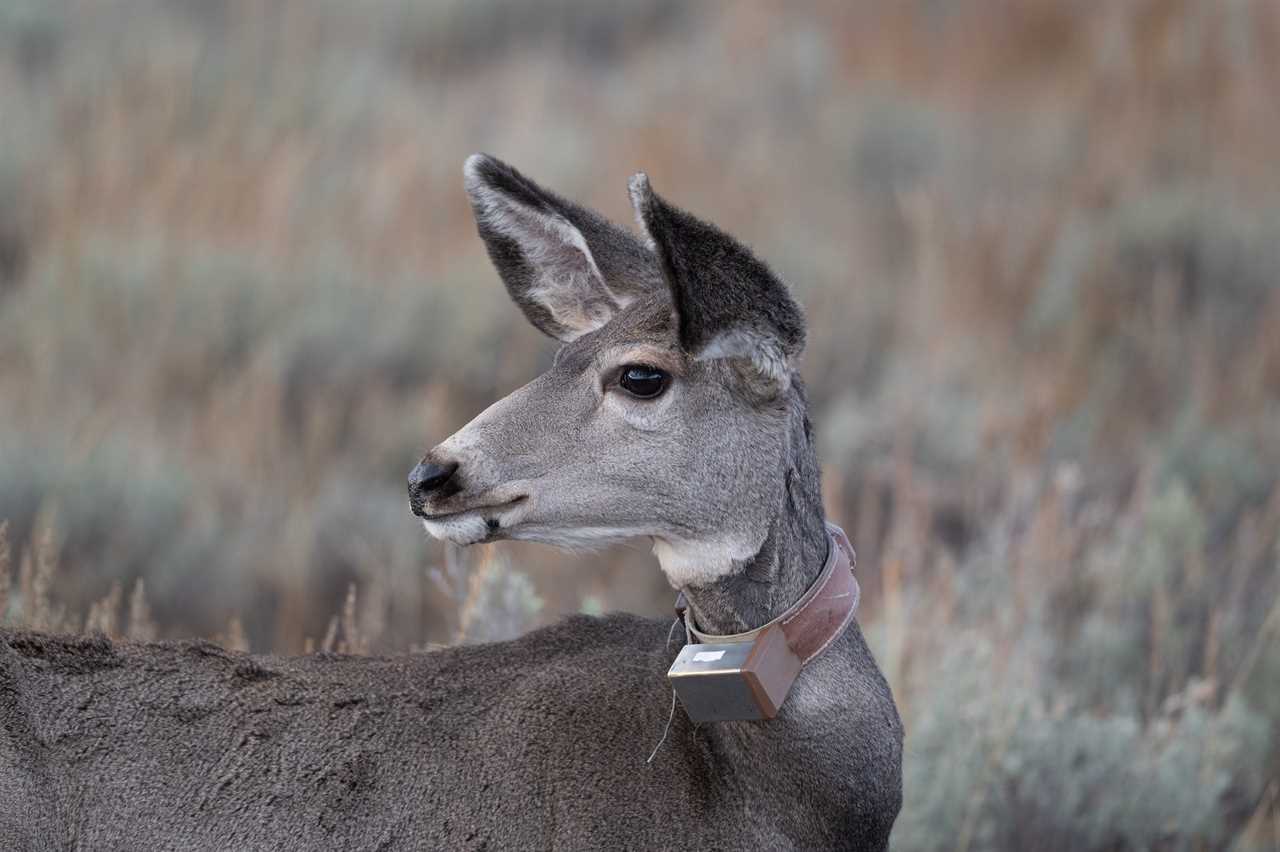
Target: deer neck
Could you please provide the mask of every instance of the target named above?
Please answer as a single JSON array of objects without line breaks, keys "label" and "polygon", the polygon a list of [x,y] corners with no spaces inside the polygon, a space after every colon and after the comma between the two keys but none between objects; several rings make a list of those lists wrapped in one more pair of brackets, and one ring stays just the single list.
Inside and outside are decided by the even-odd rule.
[{"label": "deer neck", "polygon": [[820,477],[803,390],[797,378],[792,394],[787,457],[778,474],[784,478],[780,505],[758,553],[735,566],[731,572],[705,585],[689,586],[682,588],[700,630],[711,633],[732,634],[757,628],[783,613],[804,594],[822,572],[830,544],[821,496]]}]

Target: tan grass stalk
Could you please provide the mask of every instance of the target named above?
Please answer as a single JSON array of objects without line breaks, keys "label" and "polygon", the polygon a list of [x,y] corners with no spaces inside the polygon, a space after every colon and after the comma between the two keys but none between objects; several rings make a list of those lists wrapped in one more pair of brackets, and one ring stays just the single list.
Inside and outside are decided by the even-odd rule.
[{"label": "tan grass stalk", "polygon": [[907,704],[908,696],[904,658],[905,654],[906,633],[904,624],[902,580],[903,568],[901,559],[895,557],[887,560],[884,565],[883,582],[884,603],[883,610],[886,655],[885,668],[902,715],[908,716]]},{"label": "tan grass stalk", "polygon": [[334,615],[330,620],[324,637],[321,642],[320,648],[323,652],[330,653],[334,652],[336,643],[340,620],[338,616]]},{"label": "tan grass stalk", "polygon": [[54,522],[46,518],[35,561],[35,567],[31,583],[31,601],[30,622],[32,627],[38,630],[55,631],[58,626],[50,596],[57,565],[57,556],[54,538]]},{"label": "tan grass stalk", "polygon": [[7,615],[11,588],[11,551],[8,534],[9,522],[5,520],[0,522],[0,624],[3,624]]},{"label": "tan grass stalk", "polygon": [[494,562],[491,546],[482,545],[479,563],[469,577],[467,595],[459,611],[459,627],[452,644],[460,644],[464,642],[479,611],[488,579],[494,568]]},{"label": "tan grass stalk", "polygon": [[99,632],[113,638],[118,636],[118,619],[123,598],[122,586],[118,581],[113,581],[107,594],[99,600],[92,603],[85,624],[85,633]]},{"label": "tan grass stalk", "polygon": [[1245,824],[1233,848],[1242,852],[1280,849],[1280,781],[1272,780],[1259,798],[1258,804]]},{"label": "tan grass stalk", "polygon": [[230,650],[249,652],[249,643],[239,616],[232,616],[228,623],[225,635],[222,637],[224,646]]},{"label": "tan grass stalk", "polygon": [[1161,686],[1165,678],[1167,665],[1165,647],[1172,620],[1172,604],[1169,599],[1169,592],[1162,586],[1157,586],[1153,593],[1150,615],[1150,640],[1147,693],[1143,700],[1145,714],[1150,718],[1158,711]]},{"label": "tan grass stalk", "polygon": [[1272,641],[1280,643],[1280,591],[1274,595],[1272,605],[1259,630],[1236,675],[1232,688],[1238,690],[1242,687],[1249,676],[1268,643]]},{"label": "tan grass stalk", "polygon": [[152,619],[149,605],[146,599],[144,578],[139,578],[135,584],[130,598],[128,624],[125,634],[128,638],[135,641],[154,641],[158,634],[158,627]]},{"label": "tan grass stalk", "polygon": [[26,548],[23,553],[19,566],[18,593],[20,604],[16,619],[18,624],[26,626],[32,626],[32,605],[35,568],[34,561],[30,548]]},{"label": "tan grass stalk", "polygon": [[359,654],[365,653],[365,640],[360,631],[356,615],[358,602],[356,585],[353,581],[349,585],[341,617],[343,640],[339,646],[340,653]]}]

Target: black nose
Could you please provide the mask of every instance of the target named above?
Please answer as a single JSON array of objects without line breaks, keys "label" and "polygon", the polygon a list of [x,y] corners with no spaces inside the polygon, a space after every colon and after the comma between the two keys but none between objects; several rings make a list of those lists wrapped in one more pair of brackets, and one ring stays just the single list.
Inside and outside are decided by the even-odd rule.
[{"label": "black nose", "polygon": [[423,504],[427,496],[443,487],[453,476],[458,468],[458,463],[452,462],[442,465],[423,460],[414,467],[408,476],[408,490],[412,511],[419,515],[423,515]]}]

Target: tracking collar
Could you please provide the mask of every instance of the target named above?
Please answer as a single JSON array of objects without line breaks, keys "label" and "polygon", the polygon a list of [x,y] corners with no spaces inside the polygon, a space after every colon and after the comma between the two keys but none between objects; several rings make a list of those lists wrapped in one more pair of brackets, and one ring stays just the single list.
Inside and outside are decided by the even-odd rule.
[{"label": "tracking collar", "polygon": [[829,540],[828,556],[819,576],[799,600],[780,615],[753,630],[731,635],[708,634],[698,629],[683,593],[676,598],[676,613],[697,643],[685,645],[668,671],[668,677],[692,721],[751,720],[774,718],[801,669],[828,648],[852,624],[860,598],[860,590],[853,569],[857,559],[842,528],[826,523]]}]

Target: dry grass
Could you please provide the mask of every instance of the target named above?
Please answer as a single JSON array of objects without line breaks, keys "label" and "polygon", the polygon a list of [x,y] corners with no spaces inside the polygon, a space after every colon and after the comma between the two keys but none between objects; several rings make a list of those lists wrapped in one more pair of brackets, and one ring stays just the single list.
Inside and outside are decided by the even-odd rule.
[{"label": "dry grass", "polygon": [[666,612],[669,592],[645,555],[621,550],[585,563],[534,548],[498,547],[456,554],[426,543],[404,510],[403,474],[423,448],[535,373],[550,350],[507,303],[473,233],[458,168],[472,150],[487,149],[626,223],[625,175],[643,166],[667,194],[746,238],[796,286],[813,326],[806,370],[822,446],[829,509],[858,546],[865,625],[909,724],[907,801],[894,843],[900,848],[1267,849],[1280,831],[1280,632],[1276,627],[1280,566],[1280,127],[1280,11],[1274,3],[1150,0],[1093,7],[1043,0],[987,4],[852,4],[675,6],[658,0],[603,6],[556,0],[531,13],[509,0],[369,4],[139,1],[123,12],[90,3],[17,3],[0,10],[0,114],[21,118],[0,123],[0,519],[0,620],[145,638],[199,634],[251,649],[377,651],[500,638],[580,607]]},{"label": "dry grass", "polygon": [[9,605],[12,584],[11,575],[12,553],[8,535],[9,524],[7,520],[0,520],[0,624],[8,617]]}]

